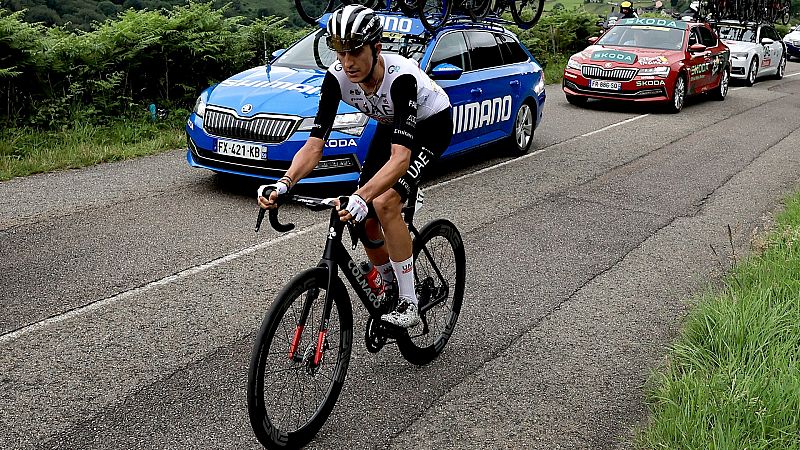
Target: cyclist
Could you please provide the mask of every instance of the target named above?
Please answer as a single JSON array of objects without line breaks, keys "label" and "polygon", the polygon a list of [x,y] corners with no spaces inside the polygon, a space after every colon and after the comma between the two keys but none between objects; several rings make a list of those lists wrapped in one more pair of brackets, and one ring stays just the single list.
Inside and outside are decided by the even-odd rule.
[{"label": "cyclist", "polygon": [[633,7],[632,2],[626,0],[620,3],[620,13],[622,14],[620,18],[637,18],[638,16]]},{"label": "cyclist", "polygon": [[[322,84],[318,111],[309,138],[294,157],[285,175],[274,184],[258,187],[258,204],[263,208],[274,208],[278,196],[287,192],[301,179],[309,174],[321,159],[325,142],[331,130],[340,101],[350,104],[379,122],[359,177],[358,188],[348,199],[345,208],[337,207],[341,221],[359,222],[366,219],[365,232],[371,240],[384,240],[385,245],[376,249],[365,248],[369,260],[379,269],[386,286],[391,286],[396,279],[398,290],[398,305],[396,310],[382,316],[384,321],[407,328],[417,325],[420,321],[414,285],[412,241],[401,213],[403,203],[418,184],[426,166],[441,155],[449,144],[452,136],[452,111],[448,95],[422,71],[416,62],[399,55],[381,53],[382,24],[372,10],[360,5],[347,5],[332,12],[327,27],[327,44],[337,55],[337,60],[329,67]],[[268,199],[262,196],[267,187],[275,189]]]}]

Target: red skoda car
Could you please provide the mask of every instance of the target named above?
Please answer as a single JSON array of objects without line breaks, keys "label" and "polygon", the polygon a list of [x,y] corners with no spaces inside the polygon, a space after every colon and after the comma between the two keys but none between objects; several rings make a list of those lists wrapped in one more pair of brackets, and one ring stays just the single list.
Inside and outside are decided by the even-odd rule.
[{"label": "red skoda car", "polygon": [[730,74],[729,49],[717,36],[709,25],[662,18],[632,18],[621,20],[598,39],[592,38],[593,45],[570,57],[564,73],[563,87],[567,100],[573,105],[581,105],[591,98],[665,103],[669,111],[677,113],[681,110],[687,96],[708,92],[716,99],[723,100],[727,94]]}]

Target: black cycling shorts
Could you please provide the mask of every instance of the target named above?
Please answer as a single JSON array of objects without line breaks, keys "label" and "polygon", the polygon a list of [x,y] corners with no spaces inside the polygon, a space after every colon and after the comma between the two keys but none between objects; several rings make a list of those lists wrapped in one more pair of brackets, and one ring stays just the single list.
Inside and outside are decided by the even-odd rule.
[{"label": "black cycling shorts", "polygon": [[[408,170],[392,187],[400,196],[403,201],[407,200],[412,190],[418,186],[425,171],[429,164],[440,157],[449,145],[452,137],[453,124],[452,119],[452,108],[448,108],[417,123],[411,150],[412,154]],[[359,187],[368,182],[385,164],[391,156],[391,144],[394,126],[379,123],[367,153],[366,157],[359,179]]]}]

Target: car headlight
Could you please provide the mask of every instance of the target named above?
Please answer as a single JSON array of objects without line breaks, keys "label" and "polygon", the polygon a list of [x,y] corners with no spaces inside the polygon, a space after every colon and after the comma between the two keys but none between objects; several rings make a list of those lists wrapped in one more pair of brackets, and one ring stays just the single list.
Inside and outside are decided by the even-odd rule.
[{"label": "car headlight", "polygon": [[539,80],[537,82],[534,86],[534,91],[537,95],[541,95],[545,88],[545,85],[543,73],[540,76]]},{"label": "car headlight", "polygon": [[206,107],[207,106],[206,99],[207,95],[204,93],[197,98],[193,111],[198,117],[203,118],[205,113]]},{"label": "car headlight", "polygon": [[578,71],[582,70],[582,64],[573,59],[569,58],[567,65],[567,68],[573,69]]},{"label": "car headlight", "polygon": [[[348,113],[336,115],[332,128],[332,130],[348,134],[359,136],[363,133],[365,127],[369,119],[365,114],[359,112],[357,113]],[[311,131],[315,118],[313,117],[309,117],[303,119],[297,131]]]},{"label": "car headlight", "polygon": [[639,70],[638,75],[658,76],[663,77],[667,77],[670,71],[670,67],[666,66],[660,66],[656,67],[644,68]]},{"label": "car headlight", "polygon": [[746,52],[735,52],[731,54],[732,57],[738,59],[745,59],[748,57],[748,53]]}]

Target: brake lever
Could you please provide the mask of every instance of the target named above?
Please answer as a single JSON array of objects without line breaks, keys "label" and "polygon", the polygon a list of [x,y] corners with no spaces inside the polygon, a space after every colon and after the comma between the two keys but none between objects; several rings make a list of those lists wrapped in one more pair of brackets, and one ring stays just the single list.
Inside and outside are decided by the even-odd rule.
[{"label": "brake lever", "polygon": [[[277,207],[269,211],[269,221],[272,228],[279,232],[287,232],[294,229],[295,225],[292,223],[281,224],[278,219],[278,209],[284,202],[279,195],[276,203]],[[255,231],[258,232],[263,221],[267,209],[264,208],[260,208],[257,219]],[[268,198],[275,189],[265,189],[261,196]]]}]

